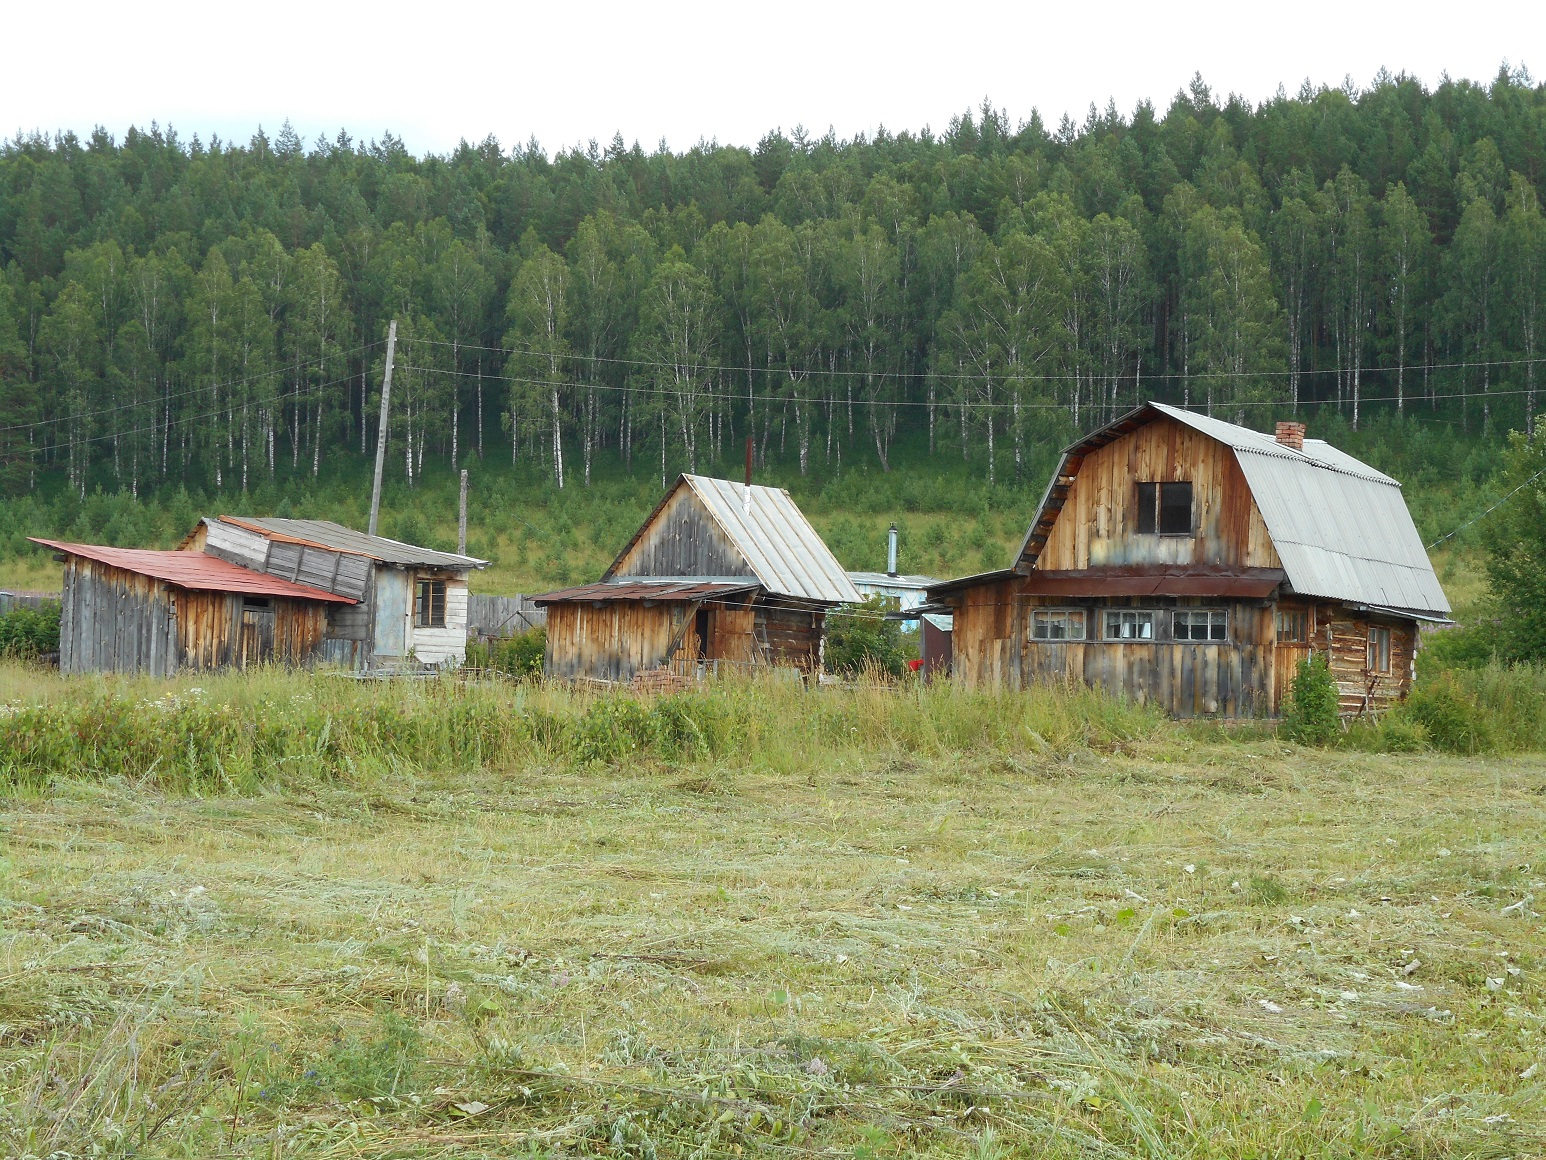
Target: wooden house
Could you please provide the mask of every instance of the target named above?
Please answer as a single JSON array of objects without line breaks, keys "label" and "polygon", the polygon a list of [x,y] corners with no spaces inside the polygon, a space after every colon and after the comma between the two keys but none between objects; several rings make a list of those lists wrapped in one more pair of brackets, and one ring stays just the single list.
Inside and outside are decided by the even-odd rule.
[{"label": "wooden house", "polygon": [[322,650],[323,661],[361,671],[395,671],[458,666],[465,661],[468,630],[469,572],[486,567],[488,561],[434,550],[362,533],[330,521],[222,516],[202,519],[181,545],[263,574],[279,577],[350,598],[327,615]]},{"label": "wooden house", "polygon": [[598,582],[534,597],[547,611],[546,673],[552,678],[628,682],[641,673],[664,669],[688,677],[735,667],[790,666],[808,675],[820,672],[824,617],[832,607],[862,599],[836,560],[785,490],[694,475],[681,475]]},{"label": "wooden house", "polygon": [[271,663],[305,665],[322,659],[327,624],[333,611],[354,608],[356,599],[238,566],[198,551],[151,551],[33,539],[56,552],[64,563],[60,632],[60,670],[66,674],[105,671],[169,676],[178,671],[247,667]]},{"label": "wooden house", "polygon": [[1303,424],[1279,423],[1273,436],[1169,406],[1147,404],[1067,447],[1011,568],[934,585],[929,600],[953,612],[953,673],[967,684],[1023,687],[1034,682],[1080,681],[1181,716],[1277,716],[1299,663],[1314,651],[1327,657],[1346,714],[1381,708],[1407,693],[1413,679],[1419,624],[1446,621],[1449,607],[1395,480],[1319,440],[1305,439]]}]

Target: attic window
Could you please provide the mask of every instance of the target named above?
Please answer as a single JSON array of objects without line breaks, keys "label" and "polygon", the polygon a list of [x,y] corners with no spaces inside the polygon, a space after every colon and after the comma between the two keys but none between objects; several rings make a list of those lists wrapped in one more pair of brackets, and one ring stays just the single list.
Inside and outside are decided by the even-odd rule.
[{"label": "attic window", "polygon": [[1192,483],[1188,482],[1137,483],[1137,530],[1138,534],[1190,535],[1194,532],[1192,512],[1193,500]]},{"label": "attic window", "polygon": [[446,602],[446,580],[421,580],[417,582],[415,606],[415,626],[423,628],[446,628],[445,610]]}]

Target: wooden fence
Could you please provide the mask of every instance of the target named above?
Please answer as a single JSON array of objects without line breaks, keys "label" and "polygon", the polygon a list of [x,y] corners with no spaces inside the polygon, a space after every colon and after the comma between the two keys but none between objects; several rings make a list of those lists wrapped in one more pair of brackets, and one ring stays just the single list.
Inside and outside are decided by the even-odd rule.
[{"label": "wooden fence", "polygon": [[525,595],[507,597],[470,594],[468,598],[467,632],[469,638],[488,639],[512,635],[546,625],[546,609],[537,606]]}]

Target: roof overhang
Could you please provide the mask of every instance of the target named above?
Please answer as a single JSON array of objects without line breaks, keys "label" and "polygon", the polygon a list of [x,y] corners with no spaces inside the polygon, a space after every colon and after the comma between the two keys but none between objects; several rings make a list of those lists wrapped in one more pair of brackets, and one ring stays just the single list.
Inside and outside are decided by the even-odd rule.
[{"label": "roof overhang", "polygon": [[355,599],[245,568],[215,556],[195,551],[168,551],[131,549],[63,542],[29,536],[31,541],[65,555],[89,560],[163,582],[189,591],[213,591],[267,597],[279,597],[349,605],[358,604]]},{"label": "roof overhang", "polygon": [[744,580],[709,580],[690,578],[665,578],[631,579],[606,581],[557,590],[532,597],[533,603],[540,606],[569,603],[589,603],[600,604],[620,601],[655,603],[690,603],[718,600],[755,592],[761,589],[761,584]]},{"label": "roof overhang", "polygon": [[1156,567],[1098,567],[1080,570],[1033,570],[1024,577],[1021,592],[1028,595],[1083,597],[1106,597],[1185,596],[1265,599],[1273,595],[1285,578],[1284,570],[1259,568],[1193,568],[1160,566]]}]

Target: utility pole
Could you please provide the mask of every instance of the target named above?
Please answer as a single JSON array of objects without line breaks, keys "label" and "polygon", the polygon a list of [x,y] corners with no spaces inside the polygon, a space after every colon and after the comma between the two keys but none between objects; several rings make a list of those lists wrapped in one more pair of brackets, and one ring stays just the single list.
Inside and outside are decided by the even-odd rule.
[{"label": "utility pole", "polygon": [[390,321],[383,382],[372,495],[367,533],[373,536],[377,534],[384,463],[387,441],[389,410],[389,402],[395,352],[396,322],[395,318]]},{"label": "utility pole", "polygon": [[460,475],[460,486],[458,532],[458,555],[465,555],[467,543],[467,509],[469,474],[467,469],[462,469]]}]

